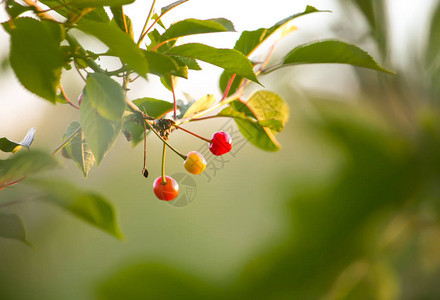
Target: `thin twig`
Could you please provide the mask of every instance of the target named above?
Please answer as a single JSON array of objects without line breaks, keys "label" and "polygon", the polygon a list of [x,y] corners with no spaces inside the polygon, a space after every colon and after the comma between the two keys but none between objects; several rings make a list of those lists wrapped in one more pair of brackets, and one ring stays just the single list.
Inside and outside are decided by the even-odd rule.
[{"label": "thin twig", "polygon": [[84,82],[86,82],[86,78],[83,76],[78,67],[76,63],[77,62],[73,62],[75,68],[77,72],[80,76]]},{"label": "thin twig", "polygon": [[171,80],[171,86],[173,98],[173,118],[175,122],[177,119],[177,112],[176,114],[177,108],[177,104],[175,92],[174,83],[174,78],[171,74],[170,78]]},{"label": "thin twig", "polygon": [[173,126],[192,135],[200,139],[209,143],[212,141],[199,135],[191,131],[179,126],[174,124]]},{"label": "thin twig", "polygon": [[168,10],[163,13],[161,13],[158,17],[150,26],[141,36],[138,42],[138,45],[140,45],[140,44],[147,34],[156,23],[168,12],[182,4],[188,1],[189,0],[185,0],[187,1],[182,2]]},{"label": "thin twig", "polygon": [[154,0],[150,8],[150,10],[143,27],[139,38],[137,43],[138,47],[142,41],[144,37],[144,33],[150,19],[156,2],[156,0]]},{"label": "thin twig", "polygon": [[163,143],[167,145],[171,150],[181,157],[181,158],[186,159],[187,157],[188,156],[184,155],[177,150],[172,146],[164,139],[160,136],[160,135],[153,127],[149,122],[145,122],[145,123],[153,133],[161,139]]},{"label": "thin twig", "polygon": [[64,141],[57,147],[56,147],[52,153],[52,155],[54,155],[56,154],[68,143],[81,131],[81,127],[79,127]]},{"label": "thin twig", "polygon": [[60,89],[64,97],[68,103],[69,104],[73,107],[77,109],[79,109],[79,107],[72,103],[67,96],[61,84],[60,85]]}]

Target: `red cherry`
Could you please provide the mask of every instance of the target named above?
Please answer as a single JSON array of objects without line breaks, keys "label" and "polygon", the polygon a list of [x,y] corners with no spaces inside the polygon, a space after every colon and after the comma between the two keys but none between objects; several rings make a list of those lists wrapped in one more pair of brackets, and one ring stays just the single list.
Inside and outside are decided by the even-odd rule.
[{"label": "red cherry", "polygon": [[169,201],[174,199],[178,196],[179,190],[179,186],[176,180],[168,176],[165,176],[165,184],[162,184],[162,177],[160,177],[156,178],[153,184],[153,189],[155,194],[160,200]]},{"label": "red cherry", "polygon": [[209,146],[210,151],[215,155],[218,156],[222,155],[228,152],[232,149],[232,139],[230,135],[226,132],[220,131],[215,133],[212,137],[211,142]]}]

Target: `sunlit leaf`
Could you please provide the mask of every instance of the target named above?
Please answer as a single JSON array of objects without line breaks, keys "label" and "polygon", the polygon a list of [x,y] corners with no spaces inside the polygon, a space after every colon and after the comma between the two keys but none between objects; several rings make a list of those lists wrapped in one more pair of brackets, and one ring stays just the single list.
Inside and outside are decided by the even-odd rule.
[{"label": "sunlit leaf", "polygon": [[123,238],[122,234],[117,223],[116,214],[113,207],[107,199],[102,196],[92,192],[82,190],[67,182],[59,180],[35,180],[35,179],[28,182],[40,189],[45,193],[42,199],[51,203],[55,204],[94,226],[114,236],[119,239]]},{"label": "sunlit leaf", "polygon": [[185,57],[188,57],[206,62],[222,68],[232,73],[235,73],[253,81],[259,83],[253,71],[252,63],[243,54],[236,50],[232,49],[220,49],[197,43],[191,43],[173,47],[169,52],[169,53]]},{"label": "sunlit leaf", "polygon": [[322,11],[317,9],[312,6],[307,6],[304,12],[298,13],[284,19],[278,22],[272,26],[268,28],[262,28],[252,31],[245,31],[241,34],[234,47],[237,50],[248,56],[260,45],[277,30],[288,22],[294,19],[311,13],[320,12],[329,12],[327,11]]},{"label": "sunlit leaf", "polygon": [[303,64],[326,63],[332,63],[349,64],[355,66],[367,68],[391,74],[395,74],[393,72],[382,67],[366,52],[358,47],[357,46],[336,40],[326,40],[322,41],[314,42],[298,46],[287,54],[284,58],[281,66]]},{"label": "sunlit leaf", "polygon": [[259,121],[250,116],[246,115],[243,111],[238,111],[234,110],[231,106],[228,106],[221,111],[216,115],[220,116],[227,117],[243,120],[254,124],[257,126],[266,127],[276,132],[280,132],[284,128],[284,124],[279,120],[274,119],[266,120]]},{"label": "sunlit leaf", "polygon": [[[253,52],[257,48],[265,41],[274,33],[279,29],[280,29],[290,21],[296,18],[309,14],[317,12],[329,12],[316,9],[312,6],[307,6],[304,12],[298,13],[284,19],[278,22],[272,26],[268,28],[261,28],[256,30],[250,31],[243,31],[236,43],[234,48],[249,57]],[[224,92],[229,81],[233,73],[226,71],[222,73],[220,80],[220,89]],[[239,84],[242,79],[239,75],[234,80],[230,89],[230,93],[235,92]]]},{"label": "sunlit leaf", "polygon": [[258,120],[263,121],[277,120],[283,125],[288,121],[289,115],[289,108],[287,104],[281,97],[274,93],[269,91],[262,90],[253,94],[246,103]]},{"label": "sunlit leaf", "polygon": [[23,242],[30,246],[32,245],[27,241],[26,235],[26,231],[23,223],[21,219],[18,215],[14,214],[5,214],[1,213],[0,216],[0,237],[3,238],[18,240]]},{"label": "sunlit leaf", "polygon": [[176,1],[166,6],[161,8],[161,14],[164,14],[175,7],[188,1],[189,0],[178,0],[180,1]]},{"label": "sunlit leaf", "polygon": [[119,6],[129,4],[134,2],[136,0],[71,0],[70,3],[73,6],[80,8],[92,7],[111,6]]},{"label": "sunlit leaf", "polygon": [[[65,5],[59,0],[38,0],[42,3],[66,18],[69,18],[73,16],[77,16],[81,14],[83,8],[79,7],[70,5]],[[84,20],[89,20],[102,22],[106,23],[111,22],[109,18],[103,7],[94,7],[94,9],[90,11],[82,17],[79,21],[80,24]]]},{"label": "sunlit leaf", "polygon": [[216,100],[213,94],[208,94],[198,100],[191,105],[188,109],[183,116],[183,118],[187,118],[190,117],[195,114],[208,108],[214,104],[215,104]]},{"label": "sunlit leaf", "polygon": [[186,19],[175,23],[170,26],[164,33],[161,37],[161,41],[165,41],[171,39],[184,36],[205,33],[221,32],[230,31],[235,31],[233,24],[227,19],[219,18],[219,19],[197,20],[199,19]]},{"label": "sunlit leaf", "polygon": [[[238,118],[234,118],[235,121],[242,135],[251,143],[257,147],[263,150],[268,151],[278,151],[281,146],[270,129],[262,126],[256,122],[249,122],[249,120],[242,119]],[[230,107],[235,111],[239,112],[243,112],[249,117],[251,117],[257,120],[256,116],[249,110],[245,103],[238,101],[234,101],[230,103]]]}]

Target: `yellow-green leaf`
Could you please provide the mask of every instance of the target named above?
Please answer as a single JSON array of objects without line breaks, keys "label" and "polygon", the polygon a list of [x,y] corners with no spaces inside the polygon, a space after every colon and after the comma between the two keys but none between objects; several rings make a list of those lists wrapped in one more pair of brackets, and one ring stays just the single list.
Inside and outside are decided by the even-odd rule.
[{"label": "yellow-green leaf", "polygon": [[195,114],[208,108],[214,104],[215,104],[216,100],[214,96],[215,95],[209,94],[203,97],[192,104],[188,109],[183,116],[183,118],[187,118],[190,117]]}]

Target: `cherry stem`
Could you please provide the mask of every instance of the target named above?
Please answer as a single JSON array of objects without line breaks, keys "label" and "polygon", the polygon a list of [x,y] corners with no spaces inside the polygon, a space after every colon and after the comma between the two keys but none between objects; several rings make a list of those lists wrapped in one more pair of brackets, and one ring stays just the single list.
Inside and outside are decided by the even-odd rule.
[{"label": "cherry stem", "polygon": [[231,77],[226,88],[223,96],[221,100],[222,101],[228,96],[230,89],[236,76],[236,73],[234,73]]},{"label": "cherry stem", "polygon": [[149,124],[146,120],[145,123],[153,133],[161,139],[163,143],[167,145],[169,148],[183,159],[185,160],[187,157],[187,156],[181,153],[172,146],[164,139],[163,139],[157,131],[153,128],[151,124]]},{"label": "cherry stem", "polygon": [[162,185],[165,185],[166,184],[165,173],[165,161],[166,149],[166,145],[167,144],[163,143],[162,161],[162,182],[161,180]]},{"label": "cherry stem", "polygon": [[179,126],[174,124],[173,126],[190,134],[200,139],[209,143],[211,143],[211,140],[210,140],[199,135],[191,131]]},{"label": "cherry stem", "polygon": [[60,84],[60,89],[64,97],[68,103],[69,104],[73,107],[77,109],[79,109],[79,107],[72,103],[67,96],[62,86]]},{"label": "cherry stem", "polygon": [[171,77],[171,85],[173,97],[173,118],[175,122],[177,119],[177,112],[176,114],[177,109],[177,105],[175,93],[174,84],[174,78],[171,74],[170,79]]},{"label": "cherry stem", "polygon": [[144,152],[143,154],[144,158],[143,171],[147,170],[146,169],[146,165],[147,149],[147,132],[145,122],[143,122],[144,132]]}]

